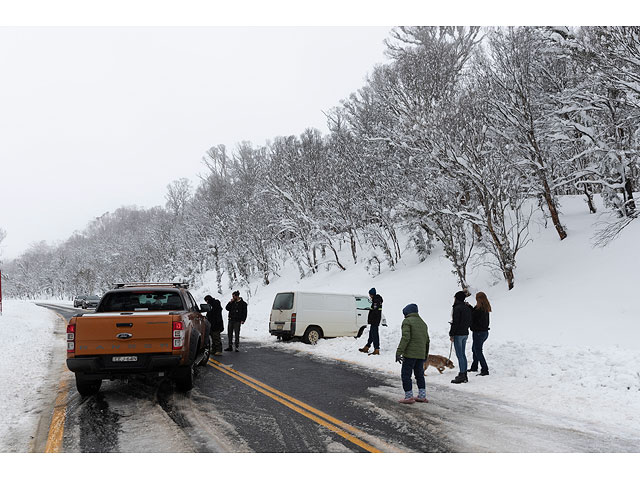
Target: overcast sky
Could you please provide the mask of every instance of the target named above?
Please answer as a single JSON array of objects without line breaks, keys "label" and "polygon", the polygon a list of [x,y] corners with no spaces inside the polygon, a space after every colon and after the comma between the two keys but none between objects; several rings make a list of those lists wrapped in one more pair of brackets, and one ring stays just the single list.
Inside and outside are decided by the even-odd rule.
[{"label": "overcast sky", "polygon": [[385,61],[383,40],[387,37],[391,27],[197,27],[169,28],[51,27],[44,28],[0,27],[0,227],[8,233],[0,248],[3,260],[18,256],[33,243],[44,240],[50,243],[63,240],[98,216],[126,204],[147,207],[164,204],[167,184],[184,176],[196,184],[206,170],[201,160],[204,152],[213,145],[224,144],[231,148],[244,139],[260,145],[278,135],[300,134],[308,126],[327,132],[324,113],[362,86],[375,65]]},{"label": "overcast sky", "polygon": [[[326,0],[320,3],[295,0],[237,0],[233,2],[211,2],[207,0],[95,0],[0,0],[0,22],[14,27],[0,27],[0,227],[9,234],[0,247],[0,259],[15,258],[36,241],[61,242],[100,215],[124,205],[147,207],[164,204],[167,184],[184,176],[195,185],[205,170],[200,158],[209,147],[223,143],[230,148],[243,139],[260,145],[278,135],[300,134],[307,126],[326,131],[325,112],[362,86],[375,64],[385,62],[383,42],[391,27],[298,27],[294,25],[421,25],[622,24],[631,12],[626,0],[611,0],[603,12],[599,0],[540,0],[534,4],[515,4],[506,0],[458,0],[453,4],[415,0]],[[165,28],[157,25],[263,25],[255,27],[199,27]],[[289,27],[269,27],[264,25],[293,25]],[[108,25],[132,25],[114,29]]]}]

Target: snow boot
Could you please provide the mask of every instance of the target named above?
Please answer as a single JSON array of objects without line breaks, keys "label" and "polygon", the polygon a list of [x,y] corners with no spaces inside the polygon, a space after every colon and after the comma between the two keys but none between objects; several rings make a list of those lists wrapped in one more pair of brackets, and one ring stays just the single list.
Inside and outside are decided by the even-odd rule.
[{"label": "snow boot", "polygon": [[481,370],[481,372],[477,375],[480,376],[488,376],[489,374],[488,368],[487,370]]},{"label": "snow boot", "polygon": [[413,392],[411,391],[407,391],[409,392],[405,392],[405,398],[401,400],[399,400],[399,403],[406,404],[412,404],[416,402],[416,401],[413,396]]},{"label": "snow boot", "polygon": [[365,345],[365,346],[359,349],[359,351],[364,353],[368,353],[368,352],[370,345]]},{"label": "snow boot", "polygon": [[417,397],[413,397],[416,402],[423,403],[428,403],[428,401],[426,397],[426,389],[419,389],[419,392]]},{"label": "snow boot", "polygon": [[374,349],[374,351],[369,355],[378,355],[380,354],[379,349]]},{"label": "snow boot", "polygon": [[461,371],[452,381],[451,379],[451,383],[458,384],[463,383],[467,383],[468,381],[467,373],[466,372],[462,373]]}]

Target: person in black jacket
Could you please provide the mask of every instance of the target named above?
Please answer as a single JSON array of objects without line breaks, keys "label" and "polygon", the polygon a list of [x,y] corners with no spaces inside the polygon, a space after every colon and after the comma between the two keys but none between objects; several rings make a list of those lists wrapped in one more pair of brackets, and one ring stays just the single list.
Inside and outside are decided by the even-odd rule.
[{"label": "person in black jacket", "polygon": [[465,350],[469,332],[469,328],[471,323],[472,311],[471,306],[464,301],[467,296],[467,292],[459,291],[454,295],[454,302],[452,312],[452,320],[449,335],[455,349],[459,364],[460,372],[457,377],[450,382],[455,383],[465,383],[468,381],[467,374],[467,362]]},{"label": "person in black jacket", "polygon": [[489,327],[491,306],[485,293],[479,291],[476,295],[476,305],[473,309],[472,314],[471,329],[473,342],[472,346],[473,360],[471,366],[468,371],[473,372],[478,372],[478,362],[481,367],[480,376],[484,376],[489,375],[488,366],[483,353],[483,343],[487,340],[489,333]]},{"label": "person in black jacket", "polygon": [[211,348],[214,356],[218,356],[222,355],[222,346],[221,333],[224,329],[222,314],[222,309],[220,301],[207,294],[204,298],[205,302],[212,308],[207,313],[206,317],[210,324],[210,334],[212,338],[212,344]]},{"label": "person in black jacket", "polygon": [[224,351],[233,351],[232,345],[234,333],[235,333],[235,351],[239,353],[239,336],[241,324],[244,324],[247,316],[247,305],[241,297],[239,291],[234,291],[232,294],[232,298],[226,306],[226,310],[229,312],[228,321],[228,328],[227,332],[228,336],[228,342],[229,346]]},{"label": "person in black jacket", "polygon": [[368,314],[369,334],[367,344],[358,350],[366,354],[373,342],[374,350],[371,355],[379,355],[379,327],[381,320],[381,312],[383,300],[381,296],[377,293],[375,288],[371,288],[369,291],[369,295],[372,303]]}]

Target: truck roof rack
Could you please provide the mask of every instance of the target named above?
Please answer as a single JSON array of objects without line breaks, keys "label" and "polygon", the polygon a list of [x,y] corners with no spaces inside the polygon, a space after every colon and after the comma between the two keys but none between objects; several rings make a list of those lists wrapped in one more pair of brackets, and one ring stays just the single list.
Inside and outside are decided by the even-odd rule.
[{"label": "truck roof rack", "polygon": [[185,288],[185,289],[189,288],[189,284],[185,282],[123,282],[121,283],[114,283],[112,288],[116,289],[130,287],[164,287]]}]

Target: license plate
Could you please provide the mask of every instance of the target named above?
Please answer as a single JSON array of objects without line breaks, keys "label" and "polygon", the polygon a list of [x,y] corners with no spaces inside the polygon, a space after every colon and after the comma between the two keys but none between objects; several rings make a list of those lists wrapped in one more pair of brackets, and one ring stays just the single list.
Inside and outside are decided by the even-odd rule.
[{"label": "license plate", "polygon": [[137,356],[115,356],[111,358],[113,362],[135,362],[138,360]]},{"label": "license plate", "polygon": [[276,330],[283,330],[283,325],[276,325]]}]

